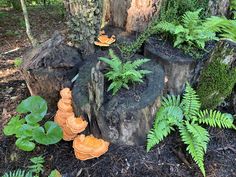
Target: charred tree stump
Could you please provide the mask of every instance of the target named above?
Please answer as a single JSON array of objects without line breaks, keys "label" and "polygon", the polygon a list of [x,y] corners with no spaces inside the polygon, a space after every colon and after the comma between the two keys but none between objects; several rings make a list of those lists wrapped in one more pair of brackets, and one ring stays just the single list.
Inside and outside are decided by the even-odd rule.
[{"label": "charred tree stump", "polygon": [[155,60],[164,68],[165,74],[168,80],[165,85],[165,91],[166,93],[178,95],[182,93],[184,89],[186,81],[190,82],[195,74],[195,68],[197,64],[196,60],[194,60],[191,56],[184,54],[181,50],[174,48],[170,45],[166,45],[166,44],[162,42],[158,42],[155,38],[151,38],[145,43],[144,50],[144,56]]},{"label": "charred tree stump", "polygon": [[[143,84],[136,84],[130,87],[130,90],[122,89],[114,96],[106,91],[109,85],[104,77],[104,67],[100,62],[96,64],[90,61],[82,67],[78,74],[82,74],[75,83],[73,89],[73,100],[76,113],[80,115],[82,114],[87,117],[90,124],[90,132],[107,140],[113,143],[131,145],[143,145],[146,141],[146,136],[151,127],[157,110],[160,105],[161,98],[164,85],[164,73],[161,67],[153,61],[145,64],[143,68],[153,72],[145,77]],[[88,83],[86,87],[86,82]]]},{"label": "charred tree stump", "polygon": [[198,87],[197,92],[201,100],[202,106],[204,108],[209,108],[213,109],[217,107],[221,103],[233,92],[234,87],[236,83],[236,43],[228,40],[223,40],[218,42],[214,50],[211,55],[208,59],[200,75]]},{"label": "charred tree stump", "polygon": [[47,100],[50,109],[56,108],[56,104],[59,98],[59,91],[65,86],[69,86],[71,80],[77,73],[78,67],[75,66],[79,65],[82,61],[80,55],[76,49],[63,44],[64,39],[59,33],[55,33],[53,37],[39,46],[33,49],[26,54],[23,59],[23,63],[21,67],[21,71],[26,82],[31,95],[37,95],[41,96]]}]

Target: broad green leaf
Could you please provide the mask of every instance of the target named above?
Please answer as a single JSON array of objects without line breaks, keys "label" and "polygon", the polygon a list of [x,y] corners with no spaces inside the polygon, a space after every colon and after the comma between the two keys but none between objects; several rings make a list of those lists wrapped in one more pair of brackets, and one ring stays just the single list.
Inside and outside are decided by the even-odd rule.
[{"label": "broad green leaf", "polygon": [[51,171],[50,175],[47,177],[62,177],[62,176],[58,170],[54,170],[52,171]]},{"label": "broad green leaf", "polygon": [[20,127],[19,132],[17,136],[18,137],[32,137],[33,131],[34,128],[39,127],[39,124],[37,124],[34,126],[33,126],[29,124],[23,124],[21,128]]},{"label": "broad green leaf", "polygon": [[10,121],[8,123],[4,128],[3,131],[6,136],[15,135],[13,134],[18,134],[19,130],[25,122],[25,120],[24,119],[20,119],[20,116],[17,115],[17,116],[12,117]]},{"label": "broad green leaf", "polygon": [[62,139],[63,134],[61,129],[57,124],[52,121],[49,121],[44,124],[45,129],[42,127],[38,127],[33,130],[33,137],[36,142],[40,144],[48,145],[50,144],[54,144],[58,142]]},{"label": "broad green leaf", "polygon": [[30,114],[26,116],[25,119],[27,122],[28,123],[32,125],[34,125],[38,123],[38,122],[42,120],[42,117],[40,115],[36,114]]},{"label": "broad green leaf", "polygon": [[19,137],[15,143],[18,148],[25,151],[32,151],[35,147],[35,143],[32,142],[28,139],[30,138],[21,137],[20,139]]},{"label": "broad green leaf", "polygon": [[[20,113],[32,113],[29,115],[31,115],[29,119],[31,121],[29,122],[34,122],[42,120],[45,115],[46,115],[47,111],[47,103],[44,99],[39,96],[31,96],[21,102],[17,107],[16,111]],[[34,118],[35,118],[35,120],[31,120]]]}]

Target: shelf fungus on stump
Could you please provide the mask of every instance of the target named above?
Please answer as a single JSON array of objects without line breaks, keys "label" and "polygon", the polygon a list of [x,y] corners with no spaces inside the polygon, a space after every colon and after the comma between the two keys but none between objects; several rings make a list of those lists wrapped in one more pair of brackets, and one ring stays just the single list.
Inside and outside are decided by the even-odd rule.
[{"label": "shelf fungus on stump", "polygon": [[115,35],[113,35],[110,37],[107,36],[109,35],[105,35],[105,32],[100,32],[100,34],[97,39],[99,40],[97,41],[95,41],[94,44],[101,47],[109,47],[110,45],[116,41],[116,39]]},{"label": "shelf fungus on stump", "polygon": [[72,102],[72,98],[71,91],[69,88],[65,88],[60,91],[61,98],[58,103],[58,110],[54,118],[54,121],[62,128],[63,132],[63,140],[68,141],[70,141],[74,139],[77,135],[79,133],[83,132],[87,126],[88,123],[81,117],[76,118],[74,113],[73,111]]},{"label": "shelf fungus on stump", "polygon": [[76,158],[80,159],[81,160],[86,160],[94,158],[99,157],[108,151],[109,143],[110,142],[107,142],[102,139],[95,138],[93,135],[85,136],[83,133],[75,138],[73,142],[73,146],[75,153]]}]

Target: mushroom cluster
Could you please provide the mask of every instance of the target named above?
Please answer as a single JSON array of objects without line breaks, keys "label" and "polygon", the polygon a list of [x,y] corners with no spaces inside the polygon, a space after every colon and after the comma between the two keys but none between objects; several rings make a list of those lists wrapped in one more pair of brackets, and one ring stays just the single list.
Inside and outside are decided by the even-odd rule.
[{"label": "mushroom cluster", "polygon": [[72,97],[71,92],[69,88],[65,88],[59,92],[62,98],[61,98],[58,103],[58,110],[54,118],[54,121],[62,128],[63,132],[63,140],[68,141],[70,141],[74,139],[77,135],[77,134],[82,132],[83,131],[84,131],[88,124],[82,117],[75,117],[75,115],[73,111],[72,102]]},{"label": "mushroom cluster", "polygon": [[74,140],[73,142],[73,146],[76,158],[80,159],[81,160],[86,160],[98,157],[108,151],[109,143],[101,139],[96,138],[92,135],[86,136],[84,134],[78,135],[78,133],[80,133],[84,131],[88,124],[82,117],[75,117],[75,116],[72,105],[72,96],[71,91],[69,88],[65,88],[60,91],[61,98],[58,103],[58,110],[54,118],[54,121],[62,128],[63,132],[63,140],[68,141]]},{"label": "mushroom cluster", "polygon": [[95,41],[94,44],[98,46],[104,47],[108,47],[113,43],[117,40],[116,39],[114,35],[113,35],[110,37],[109,38],[106,34],[105,36],[105,31],[101,31],[97,39],[99,40],[97,41]]},{"label": "mushroom cluster", "polygon": [[100,156],[108,151],[109,143],[110,142],[103,141],[105,140],[95,138],[93,135],[86,136],[83,134],[81,134],[76,137],[73,142],[73,147],[75,152],[76,158],[77,158],[81,160],[86,160],[91,159],[96,157],[100,157]]}]

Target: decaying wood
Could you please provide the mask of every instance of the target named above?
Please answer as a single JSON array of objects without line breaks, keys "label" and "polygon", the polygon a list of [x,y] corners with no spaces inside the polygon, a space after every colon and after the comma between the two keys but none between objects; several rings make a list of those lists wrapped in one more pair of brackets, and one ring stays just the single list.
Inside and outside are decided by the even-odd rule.
[{"label": "decaying wood", "polygon": [[209,0],[208,9],[208,10],[211,15],[218,16],[218,15],[221,16],[228,16],[230,4],[230,0]]},{"label": "decaying wood", "polygon": [[[84,65],[79,72],[83,75],[76,81],[73,90],[74,107],[77,114],[83,114],[86,118],[87,116],[90,123],[90,131],[97,136],[100,136],[108,141],[118,144],[135,145],[145,144],[146,140],[146,136],[151,127],[158,107],[160,107],[160,101],[164,84],[164,73],[160,66],[152,62],[145,64],[144,68],[152,71],[151,75],[148,75],[146,80],[147,84],[147,88],[141,93],[135,95],[135,85],[128,91],[124,90],[117,93],[116,95],[112,96],[108,94],[105,88],[106,82],[106,78],[104,78],[104,66],[102,66],[100,62],[96,64],[93,62]],[[121,95],[125,93],[131,94],[129,96],[125,97]],[[89,83],[86,88],[86,82]],[[89,74],[91,78],[87,78]],[[91,67],[91,70],[87,69]]]},{"label": "decaying wood", "polygon": [[21,71],[25,80],[30,91],[31,95],[39,95],[46,99],[48,103],[50,109],[56,108],[56,104],[59,98],[59,92],[64,86],[69,86],[72,78],[76,75],[78,70],[76,66],[80,64],[82,60],[81,61],[80,53],[75,49],[63,44],[64,39],[59,33],[55,33],[53,37],[49,40],[38,46],[27,53],[23,58],[23,63],[21,67]]},{"label": "decaying wood", "polygon": [[[170,52],[165,50],[167,46],[162,46],[162,44],[157,44],[155,38],[150,38],[145,44],[144,51],[144,55],[146,58],[150,58],[155,60],[164,68],[165,74],[168,80],[165,85],[165,91],[166,93],[178,95],[182,93],[185,87],[185,84],[187,81],[190,82],[192,78],[195,74],[196,60],[189,56],[184,54],[179,56],[174,53],[177,51],[172,51],[172,53],[168,53]],[[172,48],[169,49],[172,50]]]},{"label": "decaying wood", "polygon": [[128,32],[134,31],[139,32],[141,32],[145,30],[152,18],[155,14],[159,13],[160,8],[161,6],[162,0],[145,0],[147,1],[139,0],[132,0],[131,5],[131,6],[128,10],[128,14],[127,18],[126,29]]}]

